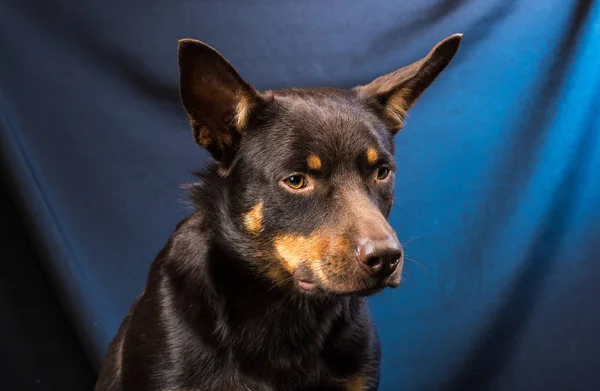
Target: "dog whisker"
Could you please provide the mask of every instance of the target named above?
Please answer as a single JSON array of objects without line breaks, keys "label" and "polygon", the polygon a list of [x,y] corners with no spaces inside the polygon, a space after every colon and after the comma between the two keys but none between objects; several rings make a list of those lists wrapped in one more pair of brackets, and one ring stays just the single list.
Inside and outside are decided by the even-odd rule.
[{"label": "dog whisker", "polygon": [[411,238],[402,243],[403,248],[404,247],[408,247],[408,243],[409,244],[417,239],[421,238],[424,236],[420,235]]},{"label": "dog whisker", "polygon": [[400,209],[407,217],[408,215],[408,214],[404,208],[398,204],[394,203],[392,204],[392,208],[396,207]]},{"label": "dog whisker", "polygon": [[403,280],[404,278],[407,282],[410,281],[418,282],[417,278],[410,272],[408,271],[403,271],[402,274]]},{"label": "dog whisker", "polygon": [[421,268],[426,275],[428,275],[429,271],[426,266],[417,261],[414,260],[409,258],[405,257],[405,261],[406,260],[415,264]]},{"label": "dog whisker", "polygon": [[428,271],[428,267],[427,266],[435,268],[439,268],[439,265],[433,264],[434,263],[429,263],[422,261],[418,261],[412,257],[406,256],[403,258],[408,261],[416,264],[423,268],[424,270]]}]

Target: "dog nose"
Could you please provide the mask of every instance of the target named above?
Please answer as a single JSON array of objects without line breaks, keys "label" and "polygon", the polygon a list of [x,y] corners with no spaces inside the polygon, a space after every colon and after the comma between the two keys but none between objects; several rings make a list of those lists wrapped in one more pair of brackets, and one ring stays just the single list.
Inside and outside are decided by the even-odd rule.
[{"label": "dog nose", "polygon": [[367,272],[372,275],[381,275],[387,277],[395,271],[399,264],[403,254],[402,248],[397,241],[390,238],[384,239],[366,239],[361,241],[358,251],[358,256],[360,263]]}]

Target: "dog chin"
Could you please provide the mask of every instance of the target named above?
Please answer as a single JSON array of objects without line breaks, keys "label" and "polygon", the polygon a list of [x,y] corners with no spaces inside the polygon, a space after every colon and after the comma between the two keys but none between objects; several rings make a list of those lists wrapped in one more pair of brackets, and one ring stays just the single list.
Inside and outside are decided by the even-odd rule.
[{"label": "dog chin", "polygon": [[385,283],[385,286],[393,289],[398,287],[400,284],[401,280],[401,276],[399,273],[397,277],[393,275],[388,278]]},{"label": "dog chin", "polygon": [[356,296],[366,297],[374,295],[381,292],[387,288],[391,288],[392,289],[397,288],[400,284],[400,278],[392,275],[387,279],[377,284],[355,292],[351,293]]},{"label": "dog chin", "polygon": [[316,283],[303,281],[296,281],[296,287],[299,292],[305,295],[323,297],[346,297],[350,296],[359,297],[366,297],[374,295],[389,287],[394,288],[398,286],[400,282],[387,282],[387,281],[371,286],[349,290],[342,290],[326,288]]}]

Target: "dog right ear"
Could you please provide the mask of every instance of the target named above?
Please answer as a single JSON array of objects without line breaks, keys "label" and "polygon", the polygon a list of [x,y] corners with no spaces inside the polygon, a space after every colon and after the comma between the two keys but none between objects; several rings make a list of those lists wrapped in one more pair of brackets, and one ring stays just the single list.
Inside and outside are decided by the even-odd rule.
[{"label": "dog right ear", "polygon": [[221,163],[224,169],[228,169],[237,150],[251,114],[261,103],[265,102],[265,98],[243,79],[224,57],[213,48],[199,41],[192,39],[181,39],[178,46],[179,82],[179,91],[181,100],[190,120],[195,141],[210,152],[214,159]]},{"label": "dog right ear", "polygon": [[387,74],[376,79],[368,84],[354,88],[362,96],[373,98],[385,108],[385,115],[394,134],[402,128],[407,111],[411,108],[422,94],[448,65],[457,52],[462,38],[462,34],[454,34],[441,41],[431,49],[427,56],[409,65]]}]

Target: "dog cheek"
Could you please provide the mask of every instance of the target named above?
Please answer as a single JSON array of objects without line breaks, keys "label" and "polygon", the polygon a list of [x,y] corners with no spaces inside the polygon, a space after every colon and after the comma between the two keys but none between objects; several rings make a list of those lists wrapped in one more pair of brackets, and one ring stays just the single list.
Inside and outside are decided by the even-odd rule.
[{"label": "dog cheek", "polygon": [[288,281],[290,276],[288,272],[279,264],[276,263],[269,266],[265,273],[267,278],[275,285],[283,285],[287,281]]},{"label": "dog cheek", "polygon": [[261,200],[248,212],[243,216],[243,224],[247,231],[253,234],[258,234],[263,231],[263,201]]},{"label": "dog cheek", "polygon": [[306,239],[304,238],[291,235],[281,235],[275,238],[274,243],[275,254],[277,258],[282,264],[288,272],[293,273],[303,258],[303,248],[306,243]]},{"label": "dog cheek", "polygon": [[384,213],[383,213],[386,218],[387,219],[391,213],[394,203],[394,197],[392,193],[391,199],[387,204],[384,209]]},{"label": "dog cheek", "polygon": [[284,234],[276,236],[273,243],[276,256],[290,273],[293,273],[301,263],[305,263],[311,270],[315,274],[319,273],[318,263],[323,257],[327,250],[328,235],[324,232],[315,232],[308,236],[302,236],[291,234]]}]

